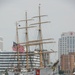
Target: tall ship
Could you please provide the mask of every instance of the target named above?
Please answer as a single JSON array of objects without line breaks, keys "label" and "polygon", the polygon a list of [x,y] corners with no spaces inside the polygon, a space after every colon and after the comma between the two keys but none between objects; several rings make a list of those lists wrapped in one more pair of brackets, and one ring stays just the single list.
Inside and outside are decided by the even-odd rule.
[{"label": "tall ship", "polygon": [[[16,52],[14,56],[14,59],[16,63],[15,65],[12,60],[12,67],[8,68],[5,70],[5,74],[3,75],[53,75],[55,68],[57,65],[59,61],[58,60],[54,63],[50,63],[50,55],[51,53],[55,53],[57,51],[52,50],[48,50],[45,48],[44,50],[44,45],[47,44],[51,43],[55,43],[54,39],[53,38],[49,38],[45,39],[41,36],[43,36],[42,33],[42,24],[48,23],[51,21],[43,21],[42,23],[41,18],[46,16],[48,15],[41,15],[40,12],[40,3],[39,5],[39,10],[38,14],[39,12],[38,16],[35,16],[30,19],[27,18],[27,12],[25,12],[25,20],[20,20],[16,22],[16,36],[17,34],[16,38],[17,38],[16,42],[13,42],[13,46],[12,49]],[[34,40],[35,39],[31,36],[34,34],[29,32],[30,30],[30,29],[32,30],[36,29],[37,27],[38,38]],[[25,32],[24,38],[23,39],[24,39],[22,43],[22,40],[21,38],[18,37],[22,35],[18,35],[22,33],[19,32],[22,31],[22,29],[24,33]],[[36,23],[28,24],[30,20],[31,21],[35,21],[33,20],[38,19],[38,22]],[[35,50],[33,50],[32,51],[33,47],[38,47],[33,49]],[[29,38],[33,38],[33,40],[29,40],[31,39]],[[35,37],[37,36],[35,33]],[[29,34],[29,33],[30,33],[30,37]],[[21,39],[21,41],[19,40],[20,39]]]}]

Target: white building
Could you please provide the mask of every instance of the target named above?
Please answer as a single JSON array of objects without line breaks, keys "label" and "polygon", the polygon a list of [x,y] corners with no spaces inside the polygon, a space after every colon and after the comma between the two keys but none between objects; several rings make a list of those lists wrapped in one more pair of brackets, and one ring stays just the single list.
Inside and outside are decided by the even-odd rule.
[{"label": "white building", "polygon": [[[35,49],[35,51],[34,52],[39,54],[34,54],[34,59],[35,65],[39,67],[40,65],[40,53],[39,55],[40,50],[39,49]],[[49,53],[43,53],[42,56],[43,61],[42,61],[44,66],[47,66],[50,62],[50,58]],[[49,50],[44,50],[44,49],[41,51],[46,52]]]},{"label": "white building", "polygon": [[59,40],[58,44],[58,48],[59,52],[58,50],[59,54],[58,52],[59,56],[58,54],[59,58],[59,61],[61,59],[61,55],[66,54],[68,54],[70,52],[75,52],[75,32],[66,32],[61,34],[61,38]]}]

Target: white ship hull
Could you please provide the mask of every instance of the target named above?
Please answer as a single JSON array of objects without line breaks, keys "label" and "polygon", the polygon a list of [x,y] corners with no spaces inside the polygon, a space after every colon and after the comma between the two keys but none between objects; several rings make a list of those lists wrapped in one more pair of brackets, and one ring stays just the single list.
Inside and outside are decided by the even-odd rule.
[{"label": "white ship hull", "polygon": [[8,71],[8,75],[53,75],[53,72],[51,68],[42,68],[44,69],[39,69],[40,71],[38,73],[36,68],[34,71],[28,72],[14,72]]}]

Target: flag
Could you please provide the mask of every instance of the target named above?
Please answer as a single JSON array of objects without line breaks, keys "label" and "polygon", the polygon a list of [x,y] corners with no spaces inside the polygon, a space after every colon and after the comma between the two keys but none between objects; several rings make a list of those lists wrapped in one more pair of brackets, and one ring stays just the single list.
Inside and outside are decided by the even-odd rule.
[{"label": "flag", "polygon": [[17,51],[17,48],[18,44],[14,42],[13,41],[13,45],[12,49],[15,51]]},{"label": "flag", "polygon": [[18,44],[18,48],[19,52],[24,52],[24,47],[22,45]]},{"label": "flag", "polygon": [[13,45],[12,49],[15,51],[24,52],[24,47],[21,45],[14,42],[13,41]]},{"label": "flag", "polygon": [[40,75],[40,69],[36,69],[36,75]]}]

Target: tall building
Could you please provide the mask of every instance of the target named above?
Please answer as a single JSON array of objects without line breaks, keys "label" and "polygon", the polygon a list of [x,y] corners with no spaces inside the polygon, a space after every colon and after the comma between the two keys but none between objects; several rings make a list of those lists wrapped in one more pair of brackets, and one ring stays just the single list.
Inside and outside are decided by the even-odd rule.
[{"label": "tall building", "polygon": [[67,33],[62,33],[60,40],[59,38],[58,47],[59,52],[58,55],[59,53],[59,58],[60,58],[62,54],[68,54],[70,52],[75,52],[75,32],[65,32]]},{"label": "tall building", "polygon": [[4,38],[0,37],[0,51],[3,51],[3,39]]},{"label": "tall building", "polygon": [[[72,65],[72,63],[68,65],[67,66],[68,62],[68,58],[70,63],[71,59],[69,58],[67,57],[69,57],[69,53],[71,53],[75,52],[75,32],[64,32],[66,33],[62,33],[61,36],[61,37],[58,42],[58,48],[59,52],[58,50],[59,54],[58,52],[59,56],[58,54],[59,58],[59,64],[61,69],[63,70],[67,70],[68,66],[71,65]],[[62,66],[63,63],[64,66]],[[64,67],[65,67],[65,68],[64,69]]]},{"label": "tall building", "polygon": [[67,73],[71,75],[73,74],[73,69],[75,69],[75,52],[70,52],[69,54],[65,55],[61,55],[61,70],[63,70],[67,75]]}]

